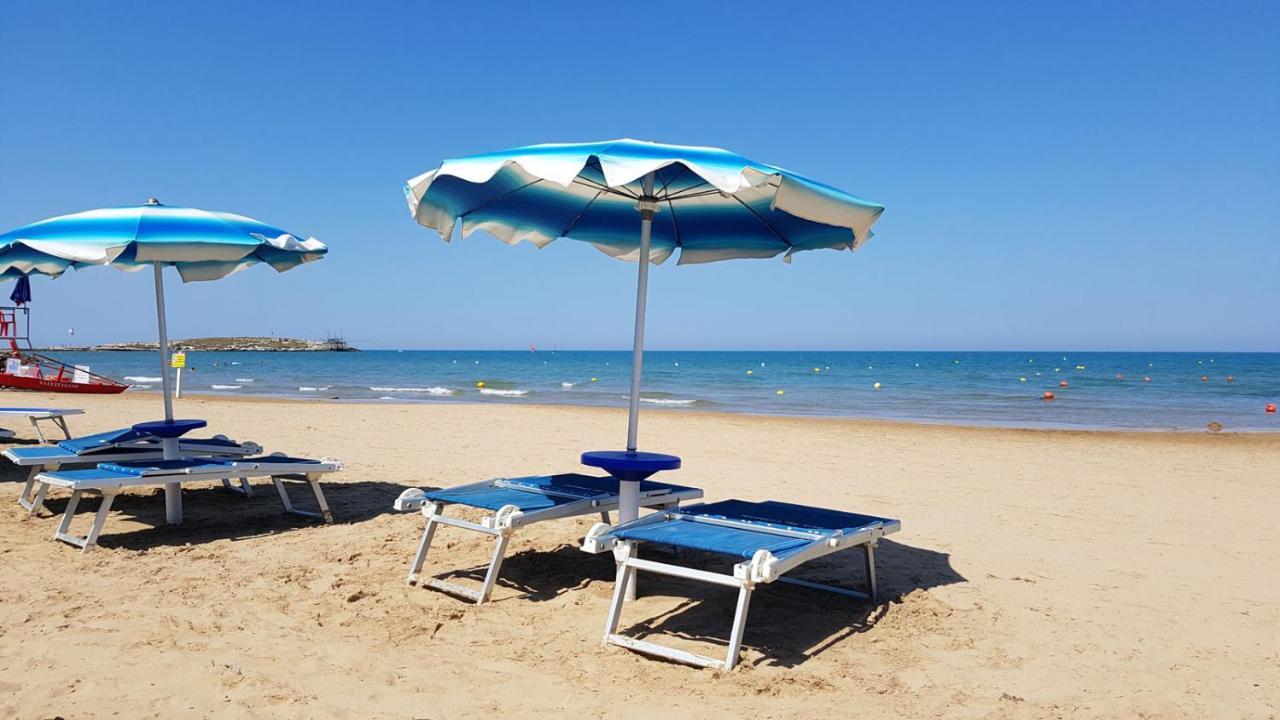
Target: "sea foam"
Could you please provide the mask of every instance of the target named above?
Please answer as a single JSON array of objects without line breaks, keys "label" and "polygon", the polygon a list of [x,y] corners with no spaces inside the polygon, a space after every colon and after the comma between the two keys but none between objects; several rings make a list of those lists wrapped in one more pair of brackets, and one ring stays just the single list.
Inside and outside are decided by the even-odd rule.
[{"label": "sea foam", "polygon": [[379,392],[418,393],[433,395],[452,395],[456,393],[454,389],[442,387],[370,387],[370,391]]},{"label": "sea foam", "polygon": [[639,401],[657,405],[685,406],[696,404],[699,400],[693,399],[667,398],[651,398],[641,397]]}]

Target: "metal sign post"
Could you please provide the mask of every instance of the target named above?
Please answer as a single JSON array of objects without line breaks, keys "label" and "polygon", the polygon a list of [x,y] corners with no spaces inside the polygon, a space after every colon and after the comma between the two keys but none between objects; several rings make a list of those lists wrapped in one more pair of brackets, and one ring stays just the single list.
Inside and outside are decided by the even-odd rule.
[{"label": "metal sign post", "polygon": [[170,358],[170,367],[176,369],[175,397],[181,398],[181,388],[182,370],[186,367],[185,352],[174,352]]}]

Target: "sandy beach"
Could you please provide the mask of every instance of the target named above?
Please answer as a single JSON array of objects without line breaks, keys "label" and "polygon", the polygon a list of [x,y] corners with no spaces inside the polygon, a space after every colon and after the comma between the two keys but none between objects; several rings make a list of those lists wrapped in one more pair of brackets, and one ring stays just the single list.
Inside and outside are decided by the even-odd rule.
[{"label": "sandy beach", "polygon": [[[904,530],[883,543],[878,565],[884,601],[876,607],[776,583],[755,593],[742,665],[729,674],[668,664],[599,643],[614,572],[610,556],[588,556],[575,548],[591,519],[540,524],[517,535],[492,604],[478,608],[403,581],[422,516],[392,512],[391,503],[404,488],[444,486],[501,475],[576,471],[579,451],[619,446],[626,424],[625,411],[515,405],[369,404],[183,398],[177,414],[208,419],[211,430],[294,454],[337,457],[347,465],[326,487],[337,522],[329,527],[284,515],[266,483],[248,500],[209,484],[187,485],[185,525],[165,528],[160,491],[136,491],[118,499],[97,551],[87,555],[52,540],[53,517],[29,517],[14,502],[25,474],[5,462],[0,497],[0,716],[18,718],[93,717],[445,718],[497,713],[517,717],[1048,717],[1273,718],[1278,714],[1280,598],[1279,435],[1034,431],[649,411],[641,419],[641,446],[682,455],[685,467],[664,479],[704,488],[707,498],[782,499],[899,518]],[[734,593],[649,576],[621,627],[718,655],[727,635]],[[78,435],[158,415],[159,397],[139,394],[100,399],[23,395],[8,404],[82,406],[88,413],[71,421]],[[487,561],[488,545],[480,536],[442,530],[428,571],[472,581]],[[809,567],[809,577],[860,583],[859,555],[852,552]],[[20,442],[34,442],[29,429],[12,423]]]}]

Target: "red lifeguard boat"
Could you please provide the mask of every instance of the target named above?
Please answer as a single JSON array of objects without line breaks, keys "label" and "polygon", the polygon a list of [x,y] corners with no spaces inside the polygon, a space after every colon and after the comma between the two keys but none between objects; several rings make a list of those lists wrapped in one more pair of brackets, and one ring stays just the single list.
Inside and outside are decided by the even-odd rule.
[{"label": "red lifeguard boat", "polygon": [[9,351],[3,355],[3,364],[0,368],[0,388],[61,393],[102,394],[118,394],[127,389],[128,384],[92,372],[86,367],[70,366],[62,362],[35,352],[31,347],[29,336],[29,309],[25,307],[0,307],[0,342],[8,341]]}]

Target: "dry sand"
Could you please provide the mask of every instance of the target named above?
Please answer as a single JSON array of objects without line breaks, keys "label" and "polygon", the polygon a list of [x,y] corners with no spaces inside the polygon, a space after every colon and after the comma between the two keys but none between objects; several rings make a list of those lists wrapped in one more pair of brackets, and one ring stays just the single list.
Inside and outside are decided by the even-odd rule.
[{"label": "dry sand", "polygon": [[[52,540],[53,517],[27,517],[14,502],[24,474],[5,463],[0,485],[0,717],[448,718],[498,713],[512,717],[1048,717],[1275,718],[1280,684],[1280,436],[1028,431],[645,411],[641,445],[682,455],[685,467],[665,479],[703,487],[708,498],[784,499],[901,518],[904,530],[882,546],[879,568],[885,602],[876,608],[792,586],[768,586],[755,593],[742,666],[730,673],[697,670],[598,645],[612,581],[611,557],[583,555],[575,546],[592,520],[549,522],[517,535],[493,604],[478,608],[403,581],[422,516],[392,513],[391,502],[404,487],[437,487],[499,475],[576,470],[579,450],[615,447],[624,434],[625,413],[611,410],[495,405],[375,405],[192,398],[179,401],[179,415],[209,418],[210,429],[297,454],[338,456],[347,466],[327,487],[338,523],[327,527],[283,515],[265,483],[247,500],[205,483],[185,491],[186,524],[164,528],[160,491],[138,491],[118,499],[97,552],[86,555]],[[624,610],[623,629],[674,636],[674,643],[719,655],[727,634],[734,592],[646,576],[641,599]],[[6,403],[83,405],[89,414],[71,421],[76,433],[104,430],[157,414],[158,397],[75,398],[28,395]],[[474,577],[487,560],[488,544],[478,536],[442,529],[429,571]],[[854,552],[811,568],[817,578],[858,582],[860,557]]]}]

